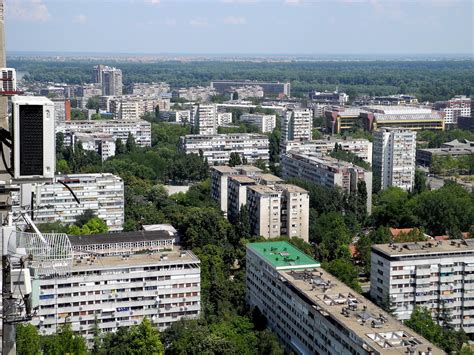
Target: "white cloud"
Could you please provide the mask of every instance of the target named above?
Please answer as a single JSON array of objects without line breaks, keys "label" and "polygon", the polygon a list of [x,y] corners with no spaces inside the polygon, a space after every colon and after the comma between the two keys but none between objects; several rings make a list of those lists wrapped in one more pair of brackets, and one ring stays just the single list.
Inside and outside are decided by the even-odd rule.
[{"label": "white cloud", "polygon": [[145,3],[148,3],[154,5],[159,5],[161,1],[162,0],[145,0]]},{"label": "white cloud", "polygon": [[199,27],[203,27],[208,26],[208,20],[204,18],[194,18],[190,20],[189,23],[192,26]]},{"label": "white cloud", "polygon": [[223,23],[231,25],[243,25],[247,22],[245,17],[228,16],[230,17],[226,17],[223,19]]},{"label": "white cloud", "polygon": [[284,3],[290,5],[298,5],[304,2],[302,1],[304,0],[284,0]]},{"label": "white cloud", "polygon": [[164,20],[164,24],[167,26],[176,26],[177,22],[176,19],[172,18],[168,18]]},{"label": "white cloud", "polygon": [[85,24],[87,21],[87,16],[83,14],[79,14],[74,17],[73,22],[79,24]]},{"label": "white cloud", "polygon": [[12,18],[25,21],[44,22],[49,20],[51,16],[46,5],[40,0],[12,0],[7,3],[6,11],[7,16],[11,14]]},{"label": "white cloud", "polygon": [[256,3],[260,2],[260,0],[221,0],[222,3],[234,4],[249,4]]}]

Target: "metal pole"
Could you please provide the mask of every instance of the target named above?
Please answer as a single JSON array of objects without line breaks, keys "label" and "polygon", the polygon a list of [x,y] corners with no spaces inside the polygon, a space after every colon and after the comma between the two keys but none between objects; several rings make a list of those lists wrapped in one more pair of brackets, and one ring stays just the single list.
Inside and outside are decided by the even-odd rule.
[{"label": "metal pole", "polygon": [[13,321],[13,317],[16,311],[15,300],[12,296],[11,283],[11,266],[10,259],[8,255],[7,240],[10,236],[11,229],[4,227],[2,229],[2,246],[3,250],[2,261],[2,277],[3,281],[2,294],[2,302],[3,308],[2,313],[2,321],[3,325],[2,334],[2,354],[7,355],[16,355],[16,335],[15,326]]}]

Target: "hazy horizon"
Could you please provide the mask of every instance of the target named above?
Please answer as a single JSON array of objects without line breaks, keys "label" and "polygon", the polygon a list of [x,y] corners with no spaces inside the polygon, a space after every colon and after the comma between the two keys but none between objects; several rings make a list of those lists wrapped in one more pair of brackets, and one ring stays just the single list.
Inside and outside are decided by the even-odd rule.
[{"label": "hazy horizon", "polygon": [[31,52],[164,55],[316,56],[364,56],[369,55],[380,56],[473,55],[473,3],[469,0],[226,0],[189,1],[181,0],[125,0],[93,2],[89,0],[64,1],[54,0],[11,0],[7,2],[5,16],[6,48],[8,52]]}]

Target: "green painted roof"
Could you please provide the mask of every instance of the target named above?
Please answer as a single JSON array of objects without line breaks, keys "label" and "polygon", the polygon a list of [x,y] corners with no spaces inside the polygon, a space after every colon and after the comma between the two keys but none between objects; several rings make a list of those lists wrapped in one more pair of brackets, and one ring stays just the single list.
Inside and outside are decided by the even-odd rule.
[{"label": "green painted roof", "polygon": [[315,267],[319,267],[320,263],[307,255],[303,252],[288,242],[284,241],[271,241],[273,242],[250,243],[246,246],[263,258],[274,267],[279,270],[290,269],[298,269]]}]

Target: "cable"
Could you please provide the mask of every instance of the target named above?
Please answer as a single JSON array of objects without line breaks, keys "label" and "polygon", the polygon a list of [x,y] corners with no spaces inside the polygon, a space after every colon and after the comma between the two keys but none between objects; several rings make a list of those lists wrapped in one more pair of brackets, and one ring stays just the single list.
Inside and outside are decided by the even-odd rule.
[{"label": "cable", "polygon": [[10,168],[8,166],[6,162],[6,160],[3,147],[4,141],[0,142],[0,148],[2,160],[5,168],[8,173],[13,177],[14,175]]},{"label": "cable", "polygon": [[77,203],[78,204],[80,205],[81,204],[80,201],[73,191],[65,182],[61,180],[57,180],[57,182],[58,182],[67,188],[74,198]]}]

